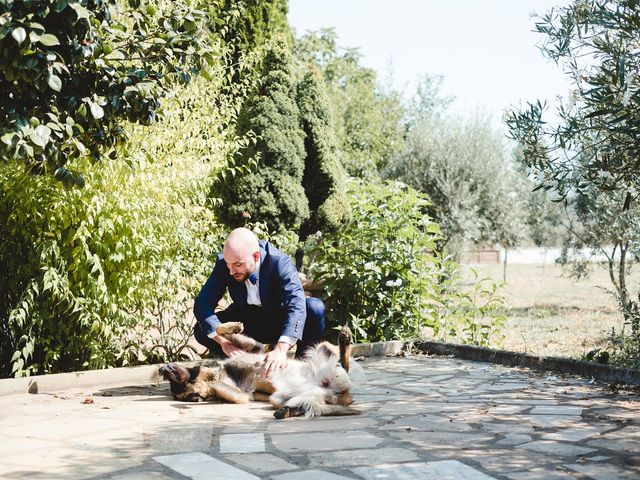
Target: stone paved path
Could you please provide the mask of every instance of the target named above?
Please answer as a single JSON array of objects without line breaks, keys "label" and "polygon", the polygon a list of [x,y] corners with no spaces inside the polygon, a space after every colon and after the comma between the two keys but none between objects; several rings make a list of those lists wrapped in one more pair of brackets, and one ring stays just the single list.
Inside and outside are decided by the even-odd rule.
[{"label": "stone paved path", "polygon": [[167,384],[108,389],[92,392],[67,391],[56,394],[12,395],[0,397],[0,478],[17,479],[89,478],[127,480],[152,479],[243,480],[268,478],[278,480],[391,479],[395,480],[502,479],[640,479],[640,404],[636,393],[609,391],[584,379],[565,378],[481,363],[437,357],[393,357],[368,359],[362,363],[368,380],[353,392],[364,414],[355,417],[275,420],[268,405],[185,404],[169,398]]}]

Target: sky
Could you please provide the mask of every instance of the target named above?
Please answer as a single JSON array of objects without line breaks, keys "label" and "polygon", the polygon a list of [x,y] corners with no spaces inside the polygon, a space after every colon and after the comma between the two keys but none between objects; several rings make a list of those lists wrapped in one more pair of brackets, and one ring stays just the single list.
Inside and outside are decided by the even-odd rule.
[{"label": "sky", "polygon": [[362,55],[361,65],[375,69],[382,81],[388,80],[390,70],[393,85],[407,96],[414,91],[417,79],[425,75],[443,75],[442,94],[456,97],[452,111],[463,116],[478,111],[488,114],[498,126],[505,109],[525,101],[546,100],[552,101],[559,95],[566,97],[569,87],[560,67],[543,57],[537,46],[543,37],[533,31],[535,22],[532,13],[544,14],[553,6],[568,4],[567,0],[289,0],[289,21],[299,36],[306,31],[330,27],[335,29],[340,47],[357,47]]}]

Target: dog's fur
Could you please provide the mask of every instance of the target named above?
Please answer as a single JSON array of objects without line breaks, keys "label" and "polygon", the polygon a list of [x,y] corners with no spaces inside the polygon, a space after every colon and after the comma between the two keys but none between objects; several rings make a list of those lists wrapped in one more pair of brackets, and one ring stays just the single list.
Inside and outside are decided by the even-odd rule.
[{"label": "dog's fur", "polygon": [[303,360],[288,360],[285,367],[275,371],[269,378],[264,378],[264,357],[270,347],[241,334],[243,328],[241,323],[231,322],[220,325],[216,330],[217,334],[224,336],[248,352],[220,362],[212,367],[199,366],[188,368],[172,363],[162,366],[159,372],[171,383],[171,391],[176,399],[184,401],[204,401],[219,400],[231,403],[244,403],[254,400],[270,401],[276,409],[275,418],[285,418],[295,416],[352,415],[361,413],[350,405],[354,402],[349,394],[352,378],[363,375],[359,365],[350,363],[351,332],[346,326],[340,333],[337,347],[325,341],[308,350]]}]

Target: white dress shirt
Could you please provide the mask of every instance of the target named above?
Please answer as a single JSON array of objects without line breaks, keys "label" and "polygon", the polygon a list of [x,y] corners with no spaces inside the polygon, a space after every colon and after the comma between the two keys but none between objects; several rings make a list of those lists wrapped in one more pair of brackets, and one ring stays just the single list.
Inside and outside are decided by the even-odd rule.
[{"label": "white dress shirt", "polygon": [[259,289],[259,282],[260,263],[258,263],[256,268],[252,274],[256,277],[257,281],[254,285],[248,278],[244,282],[247,289],[247,304],[252,305],[258,306],[262,306],[260,298]]},{"label": "white dress shirt", "polygon": [[[252,274],[256,277],[257,281],[256,281],[255,285],[247,278],[244,283],[247,289],[247,304],[252,305],[258,306],[262,307],[259,290],[260,279],[259,275],[260,271],[260,263],[262,262],[257,262],[256,268]],[[293,345],[297,342],[296,338],[287,336],[281,336],[278,341]],[[208,337],[213,339],[218,335],[215,331],[208,335]]]}]

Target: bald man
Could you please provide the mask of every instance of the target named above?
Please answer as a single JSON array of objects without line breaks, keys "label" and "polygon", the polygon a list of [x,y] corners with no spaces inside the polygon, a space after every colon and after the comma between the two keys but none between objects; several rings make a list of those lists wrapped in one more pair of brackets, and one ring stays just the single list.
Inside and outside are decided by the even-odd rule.
[{"label": "bald man", "polygon": [[[275,349],[266,355],[266,376],[285,364],[287,351],[297,343],[296,356],[300,357],[308,347],[320,341],[324,326],[324,305],[320,299],[305,297],[298,273],[291,258],[267,242],[258,240],[254,233],[244,227],[232,231],[224,243],[223,252],[219,254],[213,271],[195,300],[194,311],[197,321],[194,332],[197,341],[219,356],[233,356],[240,353],[239,349],[224,338],[216,335],[215,330],[219,324],[231,321],[243,322],[245,333],[263,343],[275,344]],[[223,311],[215,313],[216,307],[227,290],[233,302]]]}]

